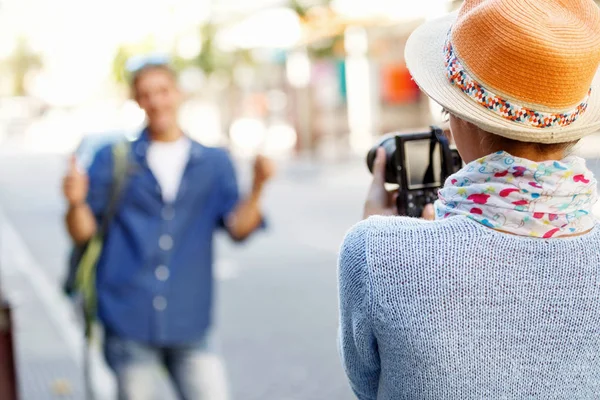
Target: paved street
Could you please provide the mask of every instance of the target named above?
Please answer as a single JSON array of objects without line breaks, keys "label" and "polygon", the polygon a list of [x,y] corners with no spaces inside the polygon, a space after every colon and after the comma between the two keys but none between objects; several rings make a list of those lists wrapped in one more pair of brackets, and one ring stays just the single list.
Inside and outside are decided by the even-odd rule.
[{"label": "paved street", "polygon": [[[349,399],[351,395],[339,364],[335,342],[337,318],[336,279],[336,252],[345,232],[360,216],[362,197],[369,179],[360,160],[317,169],[308,163],[283,166],[278,178],[271,184],[265,198],[265,208],[268,212],[269,229],[242,245],[233,245],[222,235],[217,242],[219,282],[218,337],[227,367],[234,399],[252,400],[257,399]],[[0,157],[0,207],[15,231],[8,234],[12,244],[18,235],[25,252],[29,252],[33,259],[28,260],[19,255],[20,263],[34,263],[43,270],[45,281],[57,286],[64,272],[64,260],[69,246],[62,225],[63,204],[59,193],[59,180],[64,168],[64,158],[54,155],[4,155]],[[36,321],[43,321],[48,326],[60,324],[62,319],[47,315],[54,310],[27,309],[27,299],[22,292],[16,299],[21,311],[17,324],[24,334],[19,336],[19,361],[30,367],[45,362],[47,369],[36,390],[57,391],[64,376],[78,376],[79,350],[59,327],[54,332],[41,332],[35,329]],[[4,258],[11,285],[18,279],[26,280],[29,275],[20,276],[11,249],[3,248]],[[72,397],[55,397],[79,399],[81,388],[76,382],[71,382]],[[26,383],[35,378],[31,372],[23,371],[20,378],[22,386],[30,386]],[[74,351],[76,355],[53,354],[59,347]],[[24,399],[29,400],[36,389],[25,389]],[[242,181],[249,165],[240,162]],[[24,341],[38,343],[37,349],[26,346]],[[70,317],[63,310],[59,312],[65,320]],[[76,335],[77,331],[66,331]]]},{"label": "paved street", "polygon": [[[244,245],[233,245],[222,235],[217,242],[217,271],[220,281],[218,297],[218,340],[227,366],[233,399],[246,400],[337,400],[352,398],[339,364],[335,342],[337,318],[336,279],[337,250],[345,232],[360,216],[362,201],[369,179],[361,160],[354,160],[316,167],[310,163],[289,163],[281,166],[281,172],[266,192],[265,207],[268,212],[269,229],[257,235]],[[24,400],[39,400],[40,392],[52,399],[81,399],[81,343],[66,302],[58,295],[57,288],[64,272],[68,242],[62,226],[63,203],[60,196],[59,182],[65,166],[64,157],[55,155],[5,152],[0,155],[0,263],[5,287],[16,308],[17,348],[21,389]],[[582,145],[585,155],[594,159],[588,164],[600,175],[598,139]],[[250,166],[242,161],[239,165],[243,183]]]}]

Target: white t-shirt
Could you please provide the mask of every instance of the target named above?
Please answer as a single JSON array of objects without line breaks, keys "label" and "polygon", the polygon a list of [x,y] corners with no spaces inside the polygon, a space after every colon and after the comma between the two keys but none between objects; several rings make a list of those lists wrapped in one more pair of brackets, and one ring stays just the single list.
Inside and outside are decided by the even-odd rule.
[{"label": "white t-shirt", "polygon": [[163,200],[168,203],[173,202],[176,198],[184,171],[189,159],[191,147],[191,140],[187,137],[183,136],[179,139],[172,142],[164,142],[152,141],[149,146],[147,153],[147,162],[150,169],[157,180],[161,189]]}]

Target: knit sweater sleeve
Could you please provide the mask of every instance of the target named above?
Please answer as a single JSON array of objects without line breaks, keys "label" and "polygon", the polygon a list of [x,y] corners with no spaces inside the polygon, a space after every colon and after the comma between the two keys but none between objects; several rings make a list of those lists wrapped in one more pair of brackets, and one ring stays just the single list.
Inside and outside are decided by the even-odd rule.
[{"label": "knit sweater sleeve", "polygon": [[342,245],[338,265],[340,317],[339,328],[339,350],[343,366],[354,392],[359,400],[373,400],[377,398],[380,370],[380,363],[377,342],[372,326],[370,299],[370,287],[366,253],[367,237],[369,225],[369,221],[364,221],[353,228],[347,235]]}]

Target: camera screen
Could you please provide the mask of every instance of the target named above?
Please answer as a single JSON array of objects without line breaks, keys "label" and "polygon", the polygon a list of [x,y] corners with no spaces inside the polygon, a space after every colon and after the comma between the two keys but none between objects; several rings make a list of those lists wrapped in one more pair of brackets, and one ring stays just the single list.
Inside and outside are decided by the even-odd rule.
[{"label": "camera screen", "polygon": [[439,143],[435,143],[435,149],[432,157],[433,165],[430,166],[430,147],[431,141],[427,139],[425,140],[417,140],[405,142],[405,151],[408,186],[408,190],[436,187],[441,187],[440,179],[441,175],[441,162],[440,147]]}]

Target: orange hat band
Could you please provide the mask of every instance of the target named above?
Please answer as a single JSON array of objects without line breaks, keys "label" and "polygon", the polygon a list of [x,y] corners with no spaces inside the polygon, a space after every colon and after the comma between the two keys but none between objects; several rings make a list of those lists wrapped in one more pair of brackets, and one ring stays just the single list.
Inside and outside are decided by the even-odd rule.
[{"label": "orange hat band", "polygon": [[446,74],[451,83],[456,86],[471,99],[482,106],[502,117],[508,120],[521,124],[536,128],[566,127],[574,122],[587,110],[588,102],[591,92],[591,87],[586,97],[576,108],[565,112],[555,113],[536,111],[530,108],[519,105],[511,101],[506,100],[487,89],[470,76],[461,63],[453,49],[449,34],[444,47],[445,55]]}]

